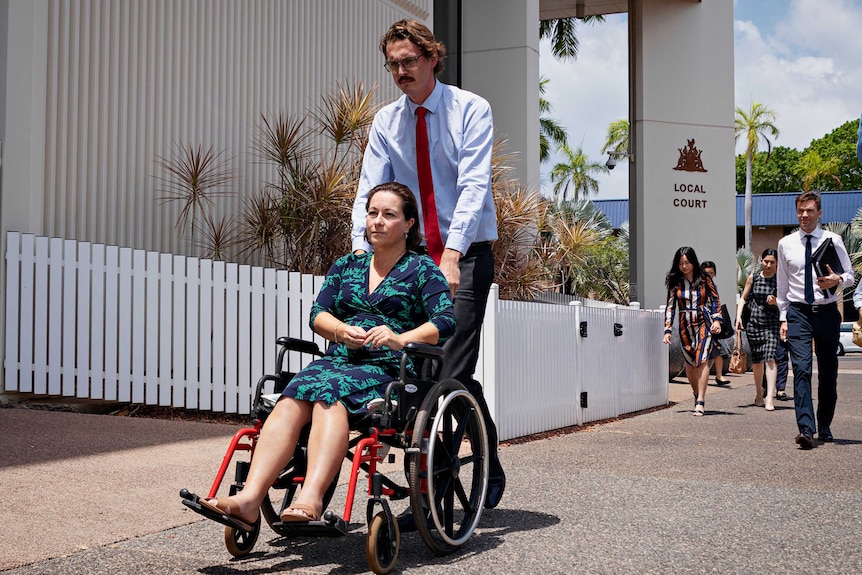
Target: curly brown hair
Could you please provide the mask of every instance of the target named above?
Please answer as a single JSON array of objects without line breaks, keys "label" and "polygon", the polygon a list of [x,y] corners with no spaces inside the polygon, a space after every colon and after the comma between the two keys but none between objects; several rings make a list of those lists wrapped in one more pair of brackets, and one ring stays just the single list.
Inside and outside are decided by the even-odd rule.
[{"label": "curly brown hair", "polygon": [[434,68],[435,76],[444,70],[447,51],[444,43],[437,41],[432,32],[425,26],[417,21],[404,19],[394,23],[386,33],[380,38],[379,49],[387,58],[387,47],[390,42],[407,39],[418,47],[426,58],[437,56],[437,62]]}]

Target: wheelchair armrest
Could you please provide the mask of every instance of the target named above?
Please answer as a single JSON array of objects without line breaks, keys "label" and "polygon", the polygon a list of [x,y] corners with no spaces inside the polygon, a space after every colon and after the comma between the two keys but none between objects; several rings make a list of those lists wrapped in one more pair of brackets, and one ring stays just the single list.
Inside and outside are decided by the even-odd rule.
[{"label": "wheelchair armrest", "polygon": [[436,378],[439,373],[444,355],[444,351],[442,347],[434,345],[414,342],[410,342],[404,346],[400,364],[400,377],[403,382],[408,381],[407,370],[408,359],[413,358],[417,358],[417,370],[420,379],[432,377]]},{"label": "wheelchair armrest", "polygon": [[444,355],[444,351],[442,347],[423,343],[411,342],[406,344],[403,349],[406,355],[429,359],[442,358]]},{"label": "wheelchair armrest", "polygon": [[278,338],[276,343],[287,350],[292,351],[297,351],[303,353],[308,353],[320,356],[322,354],[317,343],[311,341],[298,339],[284,336]]}]

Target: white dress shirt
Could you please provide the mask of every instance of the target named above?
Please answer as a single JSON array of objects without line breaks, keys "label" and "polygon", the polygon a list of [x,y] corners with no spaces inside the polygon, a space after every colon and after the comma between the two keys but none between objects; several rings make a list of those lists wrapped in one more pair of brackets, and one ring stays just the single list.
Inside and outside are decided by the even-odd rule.
[{"label": "white dress shirt", "polygon": [[[805,303],[804,290],[804,277],[806,233],[800,229],[784,237],[779,241],[778,248],[777,285],[777,298],[781,321],[785,321],[787,309],[791,303]],[[812,279],[814,283],[814,305],[821,305],[839,301],[842,297],[843,288],[852,286],[854,282],[854,275],[849,257],[841,237],[818,226],[811,233],[811,249],[813,253],[824,239],[831,238],[837,251],[841,262],[845,270],[841,275],[842,280],[834,294],[817,287],[816,274],[812,269]]]}]

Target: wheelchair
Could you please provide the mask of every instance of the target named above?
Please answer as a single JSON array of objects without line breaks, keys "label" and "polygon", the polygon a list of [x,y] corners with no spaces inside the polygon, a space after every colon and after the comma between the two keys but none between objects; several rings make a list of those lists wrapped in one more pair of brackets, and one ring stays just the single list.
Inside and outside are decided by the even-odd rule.
[{"label": "wheelchair", "polygon": [[[279,475],[262,502],[257,522],[250,526],[229,516],[217,514],[199,504],[201,497],[183,488],[179,493],[185,506],[224,525],[224,539],[228,552],[239,559],[250,553],[260,534],[262,517],[276,534],[286,537],[340,537],[352,532],[352,512],[361,472],[367,474],[366,537],[366,559],[373,573],[387,574],[395,567],[400,547],[400,530],[388,502],[408,498],[419,535],[427,547],[437,555],[450,555],[469,539],[480,520],[488,487],[488,444],[484,419],[475,398],[456,380],[435,381],[443,361],[443,348],[427,344],[409,343],[403,350],[399,379],[388,384],[382,403],[366,413],[349,415],[349,425],[352,432],[346,459],[351,463],[345,502],[341,515],[328,508],[339,481],[338,473],[324,495],[324,511],[319,521],[281,523],[280,514],[289,507],[305,478],[309,423],[302,432],[292,459]],[[205,499],[216,498],[231,464],[235,462],[235,475],[228,494],[233,495],[242,489],[261,429],[281,391],[295,374],[283,369],[285,354],[290,351],[317,356],[323,355],[315,342],[285,337],[279,338],[275,373],[259,378],[254,395],[252,425],[236,431]],[[385,461],[396,462],[390,448],[404,450],[403,484],[383,474],[378,467]],[[264,396],[264,390],[271,381],[275,394]],[[409,362],[415,363],[417,377],[410,377]],[[235,457],[243,452],[250,452],[247,460]]]}]

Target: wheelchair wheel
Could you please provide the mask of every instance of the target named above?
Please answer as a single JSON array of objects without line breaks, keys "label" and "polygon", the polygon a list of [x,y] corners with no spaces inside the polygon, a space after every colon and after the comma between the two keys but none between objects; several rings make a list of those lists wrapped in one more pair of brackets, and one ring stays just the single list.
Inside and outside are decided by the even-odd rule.
[{"label": "wheelchair wheel", "polygon": [[[304,444],[298,447],[292,459],[279,475],[261,503],[261,513],[271,528],[280,535],[284,536],[297,535],[296,530],[289,525],[281,523],[280,514],[289,507],[295,496],[299,487],[295,479],[305,477],[307,466],[307,448]],[[338,482],[338,472],[325,493],[323,500],[323,510],[325,511],[335,492]]]},{"label": "wheelchair wheel", "polygon": [[261,521],[259,516],[257,520],[252,526],[252,531],[248,532],[233,527],[225,526],[224,531],[224,538],[226,547],[230,554],[238,558],[244,557],[249,554],[256,542],[260,533]]},{"label": "wheelchair wheel", "polygon": [[446,380],[434,385],[426,396],[417,415],[410,446],[417,450],[408,454],[410,497],[411,507],[414,518],[428,517],[428,521],[416,520],[417,529],[426,545],[439,556],[451,553],[465,542],[472,534],[480,519],[487,491],[488,473],[488,445],[485,424],[478,404],[471,394],[457,380]]},{"label": "wheelchair wheel", "polygon": [[381,511],[376,514],[369,525],[366,541],[366,555],[367,563],[374,573],[384,575],[390,572],[395,567],[400,547],[400,533],[397,522],[390,516],[388,521],[385,512]]}]

